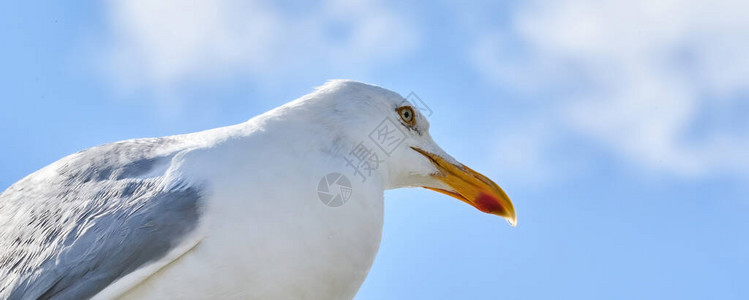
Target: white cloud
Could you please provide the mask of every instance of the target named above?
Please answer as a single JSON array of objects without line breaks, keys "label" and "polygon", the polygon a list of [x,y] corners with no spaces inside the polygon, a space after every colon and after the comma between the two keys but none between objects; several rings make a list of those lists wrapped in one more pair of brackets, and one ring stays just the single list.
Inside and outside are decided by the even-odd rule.
[{"label": "white cloud", "polygon": [[333,70],[356,66],[357,71],[375,67],[374,61],[401,56],[413,49],[417,43],[417,32],[405,18],[377,2],[328,0],[297,13],[272,1],[204,0],[183,1],[179,0],[113,0],[108,3],[109,39],[103,54],[103,66],[119,85],[129,88],[142,88],[169,89],[177,84],[194,79],[204,80],[239,74],[253,76],[261,79],[299,73],[307,69],[320,66]]},{"label": "white cloud", "polygon": [[[525,2],[514,14],[510,28],[485,30],[477,38],[472,52],[475,65],[487,81],[506,87],[520,87],[523,92],[542,91],[557,99],[548,105],[555,113],[559,127],[593,139],[607,146],[616,153],[648,169],[664,171],[687,176],[699,176],[724,172],[746,174],[749,169],[749,137],[746,132],[729,128],[693,129],[705,126],[702,111],[729,109],[749,92],[749,9],[749,2],[720,0],[716,1],[583,0]],[[530,136],[541,139],[551,134],[528,132]]]}]

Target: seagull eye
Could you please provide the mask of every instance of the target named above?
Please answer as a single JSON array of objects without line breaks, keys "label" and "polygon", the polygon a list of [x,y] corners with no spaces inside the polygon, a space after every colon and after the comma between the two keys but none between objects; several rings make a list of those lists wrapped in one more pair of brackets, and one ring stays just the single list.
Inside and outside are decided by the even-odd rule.
[{"label": "seagull eye", "polygon": [[414,113],[413,108],[412,108],[408,106],[404,106],[397,109],[399,115],[402,120],[409,125],[414,125],[415,120],[414,119]]}]

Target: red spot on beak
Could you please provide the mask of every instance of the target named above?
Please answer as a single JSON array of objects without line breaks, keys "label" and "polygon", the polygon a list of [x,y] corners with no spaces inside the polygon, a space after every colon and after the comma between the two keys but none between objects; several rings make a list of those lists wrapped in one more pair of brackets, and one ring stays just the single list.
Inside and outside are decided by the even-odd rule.
[{"label": "red spot on beak", "polygon": [[481,211],[486,213],[497,214],[501,215],[504,211],[504,209],[496,198],[488,194],[482,192],[474,201],[474,206]]}]

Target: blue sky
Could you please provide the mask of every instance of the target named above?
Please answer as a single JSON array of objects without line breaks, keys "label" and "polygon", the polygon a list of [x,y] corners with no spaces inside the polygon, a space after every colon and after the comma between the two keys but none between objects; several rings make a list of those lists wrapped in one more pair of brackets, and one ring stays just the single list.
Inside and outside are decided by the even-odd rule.
[{"label": "blue sky", "polygon": [[453,199],[421,189],[387,191],[386,222],[380,253],[357,299],[569,299],[661,299],[747,299],[747,295],[749,184],[749,56],[749,6],[740,1],[592,1],[585,0],[460,2],[363,2],[323,1],[311,5],[302,1],[78,1],[74,2],[8,1],[0,2],[0,135],[0,189],[68,154],[95,145],[129,138],[171,135],[238,123],[304,94],[331,78],[350,78],[377,84],[405,95],[414,91],[433,109],[431,135],[453,156],[498,182],[512,198],[518,214],[518,227],[512,228],[495,216],[485,215]]}]

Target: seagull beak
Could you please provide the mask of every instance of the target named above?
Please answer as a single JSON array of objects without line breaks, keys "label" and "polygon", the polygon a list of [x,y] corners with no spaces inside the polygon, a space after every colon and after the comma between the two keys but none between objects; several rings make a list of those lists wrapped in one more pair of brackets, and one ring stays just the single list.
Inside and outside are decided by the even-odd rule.
[{"label": "seagull beak", "polygon": [[461,164],[456,165],[447,161],[438,155],[426,151],[415,147],[410,147],[428,158],[433,165],[437,168],[439,172],[430,175],[450,187],[453,190],[448,190],[439,188],[424,186],[424,188],[439,192],[453,197],[473,206],[483,212],[497,215],[505,218],[513,228],[516,224],[516,214],[512,203],[504,191],[495,183],[483,175]]}]

